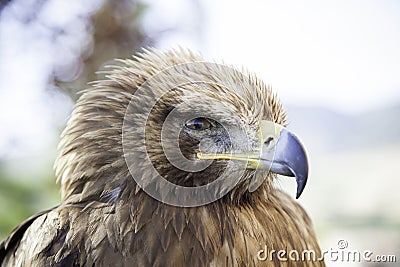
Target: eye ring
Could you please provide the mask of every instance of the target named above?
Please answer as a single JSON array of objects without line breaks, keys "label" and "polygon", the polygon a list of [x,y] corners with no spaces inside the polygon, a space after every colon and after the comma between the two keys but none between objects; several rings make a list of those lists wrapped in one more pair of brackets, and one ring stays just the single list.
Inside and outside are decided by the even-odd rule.
[{"label": "eye ring", "polygon": [[196,130],[196,131],[209,129],[210,128],[213,126],[211,122],[211,121],[206,118],[202,117],[198,117],[200,118],[195,118],[188,121],[185,124],[186,127],[192,130]]}]

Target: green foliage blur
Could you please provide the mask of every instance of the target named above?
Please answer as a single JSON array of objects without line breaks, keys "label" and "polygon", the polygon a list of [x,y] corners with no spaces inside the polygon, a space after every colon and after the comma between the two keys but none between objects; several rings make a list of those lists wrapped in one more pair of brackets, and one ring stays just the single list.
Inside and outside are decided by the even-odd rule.
[{"label": "green foliage blur", "polygon": [[14,228],[30,216],[41,210],[55,206],[60,202],[59,186],[56,182],[54,177],[50,177],[22,179],[18,179],[10,175],[5,174],[2,170],[2,165],[0,165],[0,216],[1,220],[0,227],[0,241],[7,237],[13,228]]}]

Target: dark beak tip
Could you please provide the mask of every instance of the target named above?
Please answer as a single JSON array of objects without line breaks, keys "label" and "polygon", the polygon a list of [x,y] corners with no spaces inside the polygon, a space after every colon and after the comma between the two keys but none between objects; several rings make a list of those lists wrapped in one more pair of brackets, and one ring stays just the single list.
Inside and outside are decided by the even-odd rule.
[{"label": "dark beak tip", "polygon": [[301,195],[302,194],[304,187],[303,188],[303,189],[300,189],[300,187],[297,188],[296,199],[300,199],[299,198]]},{"label": "dark beak tip", "polygon": [[300,177],[296,175],[297,189],[296,195],[296,199],[300,199],[299,198],[304,190],[305,189],[308,178],[308,171],[307,173],[306,171],[305,176]]}]

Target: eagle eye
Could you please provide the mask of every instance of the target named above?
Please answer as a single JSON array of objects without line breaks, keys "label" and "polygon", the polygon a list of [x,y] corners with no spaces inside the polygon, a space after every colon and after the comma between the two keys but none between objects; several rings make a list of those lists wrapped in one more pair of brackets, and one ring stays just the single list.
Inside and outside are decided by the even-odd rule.
[{"label": "eagle eye", "polygon": [[200,117],[201,118],[195,118],[186,122],[185,125],[188,128],[192,130],[203,130],[211,128],[212,124],[208,119]]}]

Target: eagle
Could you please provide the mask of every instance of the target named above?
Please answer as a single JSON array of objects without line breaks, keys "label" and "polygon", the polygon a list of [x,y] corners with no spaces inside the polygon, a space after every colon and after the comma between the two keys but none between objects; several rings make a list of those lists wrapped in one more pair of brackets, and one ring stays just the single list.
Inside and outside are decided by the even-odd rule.
[{"label": "eagle", "polygon": [[[61,202],[58,206],[38,213],[20,224],[0,246],[0,266],[325,266],[311,220],[297,201],[276,186],[277,174],[294,177],[297,183],[296,199],[303,193],[308,177],[308,164],[305,149],[297,136],[286,128],[286,114],[280,102],[269,86],[247,70],[207,61],[199,54],[180,48],[162,52],[155,49],[146,49],[129,59],[119,60],[107,68],[103,79],[90,84],[90,88],[83,91],[77,102],[62,134],[55,166],[56,177],[61,183]],[[304,258],[304,251],[313,256]]]}]

